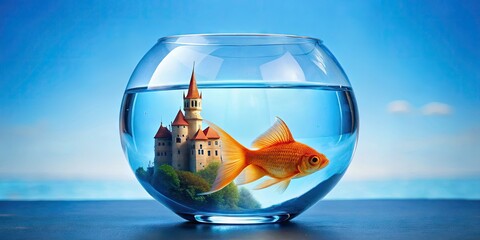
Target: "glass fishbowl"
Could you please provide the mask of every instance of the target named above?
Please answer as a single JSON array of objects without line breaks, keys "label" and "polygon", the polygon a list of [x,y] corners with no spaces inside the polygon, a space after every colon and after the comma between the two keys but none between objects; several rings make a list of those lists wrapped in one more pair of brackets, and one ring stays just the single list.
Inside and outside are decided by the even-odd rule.
[{"label": "glass fishbowl", "polygon": [[215,34],[211,35],[181,35],[161,38],[143,58],[134,71],[125,90],[120,116],[120,134],[123,149],[131,167],[139,182],[151,196],[185,219],[196,222],[238,224],[279,222],[293,219],[326,195],[342,177],[348,167],[355,149],[358,133],[358,116],[356,102],[349,80],[338,62],[320,40],[307,37],[284,35],[238,34]]}]

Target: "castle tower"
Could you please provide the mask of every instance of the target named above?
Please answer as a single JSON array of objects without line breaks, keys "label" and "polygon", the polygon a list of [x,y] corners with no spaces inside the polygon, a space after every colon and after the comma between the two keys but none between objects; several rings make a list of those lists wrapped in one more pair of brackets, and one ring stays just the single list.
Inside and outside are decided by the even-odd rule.
[{"label": "castle tower", "polygon": [[163,164],[166,164],[171,165],[172,147],[172,135],[170,131],[165,127],[161,124],[154,138],[155,140],[155,145],[154,147],[155,151],[155,155],[154,162],[155,169],[159,166]]},{"label": "castle tower", "polygon": [[192,141],[191,140],[192,147],[191,145],[190,160],[190,171],[195,172],[196,172],[203,169],[208,165],[207,158],[206,153],[207,155],[207,145],[208,139],[205,135],[203,131],[200,128],[194,135]]},{"label": "castle tower", "polygon": [[179,110],[172,125],[172,134],[171,138],[172,144],[171,149],[172,163],[172,167],[179,170],[190,170],[189,164],[188,145],[187,141],[188,137],[188,128],[189,124],[186,120],[181,110]]},{"label": "castle tower", "polygon": [[199,93],[195,77],[194,69],[192,72],[188,91],[186,97],[184,94],[184,103],[185,119],[188,123],[188,139],[192,139],[195,134],[202,126],[202,118],[200,114],[201,110],[202,95]]}]

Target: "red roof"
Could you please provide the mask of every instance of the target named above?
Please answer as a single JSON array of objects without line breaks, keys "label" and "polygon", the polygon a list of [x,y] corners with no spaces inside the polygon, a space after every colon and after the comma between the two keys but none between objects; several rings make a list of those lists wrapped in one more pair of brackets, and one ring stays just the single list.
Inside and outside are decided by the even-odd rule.
[{"label": "red roof", "polygon": [[203,130],[203,132],[208,139],[219,139],[220,137],[217,132],[213,129],[209,127],[207,127],[207,128]]},{"label": "red roof", "polygon": [[208,140],[208,139],[205,135],[203,131],[202,132],[200,128],[195,134],[193,137],[193,140]]},{"label": "red roof", "polygon": [[188,122],[186,121],[184,116],[181,110],[180,109],[176,116],[172,124],[172,126],[188,126]]},{"label": "red roof", "polygon": [[190,79],[189,88],[187,94],[186,99],[196,99],[201,98],[201,95],[199,93],[196,81],[194,70],[192,70],[191,81]]},{"label": "red roof", "polygon": [[160,127],[157,132],[154,138],[159,138],[163,139],[166,138],[171,139],[171,133],[166,127],[162,126],[162,125],[161,123]]}]

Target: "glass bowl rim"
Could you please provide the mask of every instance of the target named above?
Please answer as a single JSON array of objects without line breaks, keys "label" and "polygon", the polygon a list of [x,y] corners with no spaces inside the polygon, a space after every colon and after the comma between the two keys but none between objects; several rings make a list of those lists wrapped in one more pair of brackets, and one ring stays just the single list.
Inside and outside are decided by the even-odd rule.
[{"label": "glass bowl rim", "polygon": [[198,45],[203,46],[257,46],[280,45],[289,45],[310,43],[311,44],[322,44],[323,41],[317,38],[310,37],[306,36],[286,34],[252,33],[203,33],[201,34],[184,34],[161,37],[157,43],[162,44],[190,45],[194,46]]}]

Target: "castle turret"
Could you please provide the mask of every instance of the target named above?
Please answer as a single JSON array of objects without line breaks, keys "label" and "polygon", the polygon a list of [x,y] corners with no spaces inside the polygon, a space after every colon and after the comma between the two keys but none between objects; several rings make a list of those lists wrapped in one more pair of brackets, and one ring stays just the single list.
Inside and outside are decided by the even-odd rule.
[{"label": "castle turret", "polygon": [[200,114],[201,111],[202,97],[201,93],[199,93],[196,81],[194,70],[193,69],[191,77],[188,91],[186,97],[184,94],[184,103],[185,119],[188,123],[188,136],[191,140],[195,134],[202,126],[202,118]]},{"label": "castle turret", "polygon": [[171,165],[172,164],[171,160],[172,152],[172,135],[170,131],[165,127],[161,124],[154,138],[155,140],[155,153],[154,164],[155,168],[160,165],[165,164]]},{"label": "castle turret", "polygon": [[171,153],[172,159],[172,165],[175,169],[182,170],[189,170],[188,151],[188,146],[187,142],[188,136],[188,128],[189,124],[186,120],[181,110],[180,109],[172,125],[172,155]]}]

